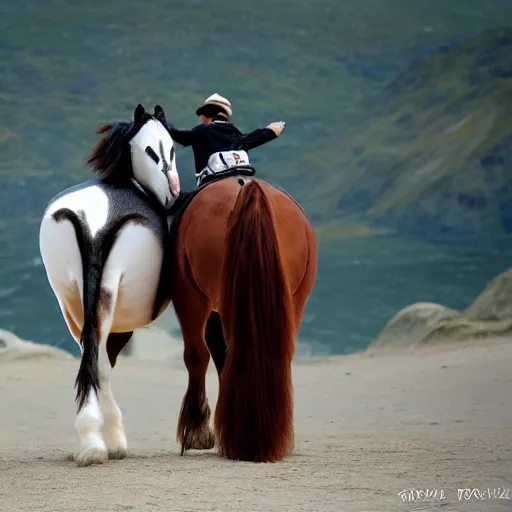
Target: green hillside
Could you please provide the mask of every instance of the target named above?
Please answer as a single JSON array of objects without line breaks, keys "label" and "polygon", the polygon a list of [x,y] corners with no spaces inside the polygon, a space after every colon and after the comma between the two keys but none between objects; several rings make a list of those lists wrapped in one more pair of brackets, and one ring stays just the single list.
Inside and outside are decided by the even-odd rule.
[{"label": "green hillside", "polygon": [[512,28],[488,32],[426,58],[424,62],[408,70],[387,86],[382,96],[383,105],[365,123],[358,125],[345,140],[334,141],[330,148],[308,156],[305,160],[313,162],[317,159],[338,159],[340,170],[318,186],[308,198],[312,207],[320,204],[322,211],[334,216],[355,216],[374,225],[416,235],[426,239],[499,250],[512,248]]}]

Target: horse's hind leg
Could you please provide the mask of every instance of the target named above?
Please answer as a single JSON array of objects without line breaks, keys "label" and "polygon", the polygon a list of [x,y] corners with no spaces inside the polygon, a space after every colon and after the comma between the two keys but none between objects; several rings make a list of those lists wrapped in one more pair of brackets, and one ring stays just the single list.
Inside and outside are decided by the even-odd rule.
[{"label": "horse's hind leg", "polygon": [[[103,421],[103,417],[99,405],[97,396],[92,389],[85,404],[74,422],[81,441],[79,450],[73,454],[72,458],[81,466],[89,465],[95,463],[104,463],[107,459],[107,450],[100,431]],[[81,312],[80,293],[77,283],[73,283],[69,287],[69,292],[61,296],[56,293],[57,299],[66,323],[71,334],[80,347],[81,330],[73,317],[71,310],[82,317],[80,319],[83,323],[83,313]],[[99,354],[101,354],[103,347],[100,343]],[[55,286],[54,290],[59,289]]]},{"label": "horse's hind leg", "polygon": [[184,342],[184,360],[189,374],[188,387],[182,403],[177,431],[177,438],[181,445],[181,455],[188,449],[209,449],[214,447],[214,433],[209,423],[211,412],[206,396],[205,383],[207,369],[210,357],[210,353],[205,341],[205,328],[211,310],[208,299],[187,283],[174,283],[179,292],[173,299],[174,307],[181,326]]},{"label": "horse's hind leg", "polygon": [[210,315],[206,327],[205,336],[205,340],[217,370],[219,376],[224,365],[226,357],[226,353],[227,347],[223,331],[223,329],[219,313],[213,311]]},{"label": "horse's hind leg", "polygon": [[[102,441],[98,438],[95,443],[101,448],[96,455],[97,460],[92,456],[92,460],[96,462],[104,462],[104,454],[103,443],[106,447],[109,458],[120,459],[126,457],[126,441],[122,424],[122,418],[121,413],[113,397],[110,387],[110,378],[107,384],[103,380],[103,387],[98,390],[99,405],[103,418],[101,419],[99,414],[95,405],[91,408],[89,412],[99,423],[103,422]],[[113,369],[118,354],[131,337],[132,333],[122,333],[119,335],[110,334],[106,342],[100,345],[99,350],[99,362],[102,363],[105,357],[103,351],[106,344],[107,354]],[[77,342],[80,343],[80,331],[67,310],[62,309],[70,331]],[[79,453],[74,455],[75,460],[78,460]],[[121,342],[122,346],[118,347]]]},{"label": "horse's hind leg", "polygon": [[98,304],[97,318],[99,338],[98,359],[99,389],[97,393],[91,389],[85,405],[79,412],[75,421],[75,427],[80,437],[81,443],[79,452],[75,456],[75,461],[81,466],[106,462],[110,456],[118,458],[126,455],[126,439],[122,424],[121,413],[113,397],[110,386],[112,367],[109,359],[107,342],[113,321],[118,292],[119,277],[114,277],[103,276]]},{"label": "horse's hind leg", "polygon": [[[122,421],[122,414],[115,400],[111,390],[110,379],[111,370],[107,373],[104,368],[102,379],[100,372],[101,385],[98,395],[100,407],[103,415],[104,421],[102,433],[107,450],[109,459],[121,459],[127,456],[127,442]],[[130,339],[133,333],[129,332],[127,333],[110,333],[106,342],[106,350],[110,368],[114,368],[118,355]]]}]

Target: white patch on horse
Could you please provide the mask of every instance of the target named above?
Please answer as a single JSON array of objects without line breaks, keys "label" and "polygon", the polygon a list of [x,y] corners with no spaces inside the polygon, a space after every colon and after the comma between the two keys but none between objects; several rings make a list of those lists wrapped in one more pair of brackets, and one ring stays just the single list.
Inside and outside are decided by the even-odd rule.
[{"label": "white patch on horse", "polygon": [[108,453],[107,448],[101,434],[101,429],[103,425],[103,417],[96,394],[92,390],[89,394],[85,405],[77,416],[75,422],[75,426],[80,438],[80,446],[79,451],[75,454],[74,459],[79,466],[85,466],[96,463],[105,463],[108,459]]},{"label": "white patch on horse", "polygon": [[82,210],[86,217],[86,222],[89,227],[92,236],[94,237],[100,229],[104,227],[107,221],[109,209],[109,202],[106,194],[99,186],[92,186],[83,189],[74,191],[59,198],[53,203],[50,206],[45,213],[45,217],[50,217],[53,213],[62,208],[68,208],[75,212]]},{"label": "white patch on horse", "polygon": [[119,293],[112,328],[112,332],[130,332],[151,322],[151,317],[160,276],[161,267],[163,259],[163,249],[157,237],[148,229],[142,225],[128,223],[120,231],[105,266],[102,286],[110,280],[109,275],[120,275]]},{"label": "white patch on horse", "polygon": [[103,429],[103,438],[107,448],[109,459],[121,459],[127,456],[127,441],[122,421],[122,414],[115,400],[111,390],[110,381],[110,375],[107,380],[103,380],[102,388],[99,392],[99,400],[105,423]]},{"label": "white patch on horse", "polygon": [[[86,193],[87,189],[73,193],[58,199],[46,212],[41,223],[40,234],[40,250],[43,263],[51,286],[58,300],[69,328],[69,323],[65,313],[69,314],[77,324],[81,333],[83,319],[82,317],[83,277],[82,258],[73,225],[69,222],[58,223],[52,218],[52,214],[58,209],[64,207],[71,207],[74,211],[76,203],[84,208],[84,214],[94,222],[96,233],[101,227],[101,222],[106,223],[100,216],[102,205],[98,203],[98,213],[93,213],[92,203],[86,204],[86,199],[92,197],[102,197],[101,194]],[[69,198],[73,195],[73,203]],[[75,339],[79,343],[79,338]]]},{"label": "white patch on horse", "polygon": [[127,441],[122,422],[122,415],[111,390],[111,381],[112,369],[107,350],[107,341],[115,316],[121,274],[115,264],[105,268],[101,287],[102,293],[108,292],[110,299],[107,311],[99,311],[99,318],[100,340],[98,354],[98,364],[100,388],[98,392],[99,403],[104,418],[103,431],[103,437],[107,450],[110,459],[120,459],[125,457],[127,453]]}]

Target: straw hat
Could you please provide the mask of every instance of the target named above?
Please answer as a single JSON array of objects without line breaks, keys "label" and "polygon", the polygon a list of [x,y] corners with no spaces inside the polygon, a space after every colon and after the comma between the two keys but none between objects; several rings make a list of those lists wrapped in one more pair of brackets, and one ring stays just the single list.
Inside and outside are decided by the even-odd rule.
[{"label": "straw hat", "polygon": [[214,115],[220,111],[225,113],[230,119],[232,115],[232,107],[230,102],[225,98],[216,93],[215,93],[206,99],[203,105],[196,110],[196,115],[207,115],[207,117],[214,117],[210,115],[214,111]]}]

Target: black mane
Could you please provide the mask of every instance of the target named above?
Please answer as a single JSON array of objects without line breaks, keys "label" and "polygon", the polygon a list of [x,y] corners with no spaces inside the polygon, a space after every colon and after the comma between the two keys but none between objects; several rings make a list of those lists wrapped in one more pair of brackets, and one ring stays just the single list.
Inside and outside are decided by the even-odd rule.
[{"label": "black mane", "polygon": [[107,182],[120,185],[129,182],[133,174],[129,142],[150,119],[157,119],[167,128],[164,110],[158,105],[155,107],[153,116],[145,110],[140,103],[135,110],[134,115],[134,121],[130,122],[120,122],[102,125],[95,133],[103,136],[94,147],[86,161],[86,165],[91,166],[93,172],[97,173],[101,179]]},{"label": "black mane", "polygon": [[98,135],[105,134],[97,143],[87,159],[86,163],[92,167],[93,172],[96,172],[102,180],[109,182],[120,183],[129,181],[133,174],[132,168],[130,148],[127,137],[134,123],[128,122],[120,122],[113,124],[107,124],[100,127],[96,132]]}]

